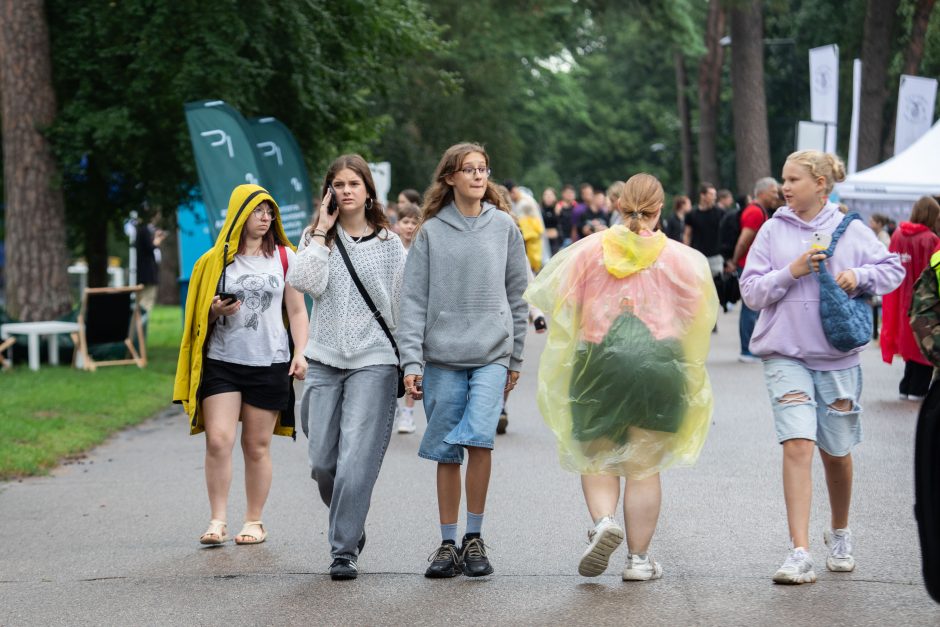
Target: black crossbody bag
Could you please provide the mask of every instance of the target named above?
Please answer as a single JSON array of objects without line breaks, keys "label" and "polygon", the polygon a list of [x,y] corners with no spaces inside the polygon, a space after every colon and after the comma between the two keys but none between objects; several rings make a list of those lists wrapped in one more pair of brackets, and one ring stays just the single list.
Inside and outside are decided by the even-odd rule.
[{"label": "black crossbody bag", "polygon": [[350,275],[353,281],[365,302],[370,309],[374,317],[386,335],[392,346],[398,361],[398,380],[397,397],[402,398],[405,394],[405,389],[399,349],[389,328],[381,313],[376,306],[364,286],[361,282],[354,268],[346,250],[341,240],[341,235],[337,232],[337,236],[334,240]]}]

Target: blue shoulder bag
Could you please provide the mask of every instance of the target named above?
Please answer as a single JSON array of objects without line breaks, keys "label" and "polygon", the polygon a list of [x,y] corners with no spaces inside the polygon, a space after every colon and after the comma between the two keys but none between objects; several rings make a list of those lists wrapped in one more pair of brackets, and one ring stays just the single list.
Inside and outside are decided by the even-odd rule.
[{"label": "blue shoulder bag", "polygon": [[[819,271],[816,275],[820,288],[820,315],[824,332],[829,343],[835,348],[843,352],[847,352],[867,344],[872,336],[873,330],[872,310],[869,295],[865,294],[852,298],[836,283],[835,279],[827,270],[824,261],[819,261]],[[833,233],[829,248],[822,252],[830,258],[838,241],[851,222],[856,219],[862,220],[858,213],[848,213]]]}]

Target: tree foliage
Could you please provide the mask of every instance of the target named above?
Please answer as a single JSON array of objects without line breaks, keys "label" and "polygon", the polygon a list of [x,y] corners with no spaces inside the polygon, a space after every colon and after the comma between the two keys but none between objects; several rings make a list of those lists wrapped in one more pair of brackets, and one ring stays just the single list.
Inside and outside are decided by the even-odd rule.
[{"label": "tree foliage", "polygon": [[51,133],[62,169],[73,242],[102,273],[101,251],[106,248],[106,229],[146,202],[151,207],[175,207],[197,180],[182,108],[184,102],[207,98],[225,100],[247,115],[274,115],[293,130],[314,172],[338,152],[378,138],[386,119],[369,106],[400,73],[399,68],[438,47],[438,28],[426,17],[423,5],[415,0],[283,0],[261,3],[250,0],[179,0],[171,3],[146,0],[83,3],[49,0],[55,84],[61,107]]}]

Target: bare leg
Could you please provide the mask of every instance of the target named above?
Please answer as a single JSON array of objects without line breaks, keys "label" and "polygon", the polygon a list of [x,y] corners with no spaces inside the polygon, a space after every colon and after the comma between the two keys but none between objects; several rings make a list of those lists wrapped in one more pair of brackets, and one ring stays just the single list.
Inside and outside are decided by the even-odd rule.
[{"label": "bare leg", "polygon": [[623,506],[628,550],[632,554],[647,554],[651,540],[656,528],[661,506],[661,486],[659,473],[641,480],[627,478],[624,487],[624,501]]},{"label": "bare leg", "polygon": [[437,490],[440,524],[456,524],[458,520],[462,489],[461,488],[461,468],[459,464],[437,463]]},{"label": "bare leg", "polygon": [[792,439],[783,442],[783,482],[789,530],[794,547],[809,548],[809,523],[812,494],[812,485],[811,481],[813,452],[816,444],[812,441],[804,439]]},{"label": "bare leg", "polygon": [[242,404],[242,436],[241,441],[245,464],[245,482],[247,506],[245,517],[246,522],[261,520],[264,505],[268,496],[272,480],[272,466],[270,452],[270,445],[277,416],[276,411],[257,408],[248,404]]},{"label": "bare leg", "polygon": [[205,473],[212,519],[227,521],[227,500],[232,477],[232,452],[236,436],[239,412],[241,407],[241,394],[237,392],[229,392],[210,396],[202,401],[202,407],[206,438]]},{"label": "bare leg", "polygon": [[853,462],[851,454],[840,457],[832,456],[820,449],[820,454],[824,467],[828,489],[831,511],[831,524],[833,529],[840,529],[848,527],[853,477]]},{"label": "bare leg", "polygon": [[616,476],[594,475],[581,475],[581,482],[586,504],[593,521],[596,522],[606,516],[612,516],[616,510],[620,495],[620,478]]},{"label": "bare leg", "polygon": [[466,475],[467,507],[468,511],[480,514],[484,513],[491,471],[491,449],[476,447],[467,447],[468,459]]}]

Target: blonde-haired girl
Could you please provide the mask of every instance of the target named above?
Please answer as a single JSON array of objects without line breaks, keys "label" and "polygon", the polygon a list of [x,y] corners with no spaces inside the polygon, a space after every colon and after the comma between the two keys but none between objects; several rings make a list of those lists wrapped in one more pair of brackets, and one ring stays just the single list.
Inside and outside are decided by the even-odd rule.
[{"label": "blonde-haired girl", "polygon": [[[829,548],[827,568],[837,572],[853,570],[852,537],[848,522],[853,472],[851,449],[862,440],[859,401],[862,384],[859,354],[863,346],[845,353],[830,345],[821,323],[819,281],[810,274],[819,271],[819,262],[827,257],[810,243],[819,241],[822,250],[844,218],[837,205],[828,200],[835,183],[845,179],[845,169],[837,156],[816,151],[802,151],[791,154],[784,165],[782,190],[786,203],[761,228],[750,250],[740,284],[742,297],[748,308],[761,311],[750,344],[750,352],[763,360],[765,381],[772,406],[777,437],[783,448],[783,484],[792,549],[772,578],[776,583],[797,584],[816,581],[813,561],[809,551],[809,521],[812,492],[811,470],[814,447],[818,447],[825,471],[831,510],[831,527],[825,530],[824,539]],[[860,219],[850,222],[826,264],[839,286],[851,295],[887,293],[898,287],[904,275],[897,254],[889,253]]]},{"label": "blonde-haired girl", "polygon": [[[522,236],[511,216],[507,204],[490,181],[490,163],[483,146],[465,142],[448,148],[441,159],[425,197],[422,224],[407,257],[399,341],[407,391],[417,400],[423,397],[428,423],[418,455],[437,462],[437,490],[442,542],[432,556],[426,577],[483,576],[493,572],[480,534],[490,475],[491,455],[504,392],[513,388],[519,376],[528,309],[521,296],[527,284],[526,271],[527,263]],[[458,516],[462,490],[460,469],[465,449],[469,458],[466,475],[467,527],[459,552],[456,545]]]},{"label": "blonde-haired girl", "polygon": [[[650,557],[649,546],[658,521],[661,502],[660,471],[670,466],[694,464],[708,432],[713,400],[704,363],[719,303],[707,261],[701,253],[672,240],[657,230],[664,196],[660,182],[650,174],[637,174],[624,183],[618,205],[624,223],[588,236],[555,255],[526,292],[525,299],[549,312],[553,322],[539,366],[539,408],[558,440],[562,467],[580,474],[585,500],[594,525],[577,571],[584,576],[599,576],[607,567],[611,554],[626,538],[629,552],[622,575],[624,581],[645,581],[661,577],[662,567]],[[623,509],[626,531],[615,520],[623,476]]]}]

